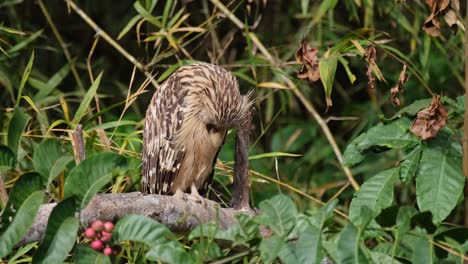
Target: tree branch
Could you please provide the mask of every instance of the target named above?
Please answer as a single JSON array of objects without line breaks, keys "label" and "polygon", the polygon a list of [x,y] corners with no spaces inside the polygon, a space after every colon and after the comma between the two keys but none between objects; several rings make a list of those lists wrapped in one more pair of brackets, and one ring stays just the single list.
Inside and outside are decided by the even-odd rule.
[{"label": "tree branch", "polygon": [[[167,226],[171,231],[184,233],[190,231],[200,224],[212,221],[217,221],[221,229],[225,229],[237,223],[235,216],[239,211],[229,208],[223,208],[203,205],[180,197],[157,195],[144,195],[139,192],[131,193],[105,194],[96,195],[85,208],[80,211],[80,221],[83,226],[88,226],[95,220],[99,219],[105,221],[110,221],[115,222],[125,216],[131,214],[138,214],[147,216]],[[41,206],[32,226],[19,244],[22,245],[29,243],[40,241],[43,239],[49,216],[56,203],[46,204]],[[253,211],[249,214],[254,215]]]}]

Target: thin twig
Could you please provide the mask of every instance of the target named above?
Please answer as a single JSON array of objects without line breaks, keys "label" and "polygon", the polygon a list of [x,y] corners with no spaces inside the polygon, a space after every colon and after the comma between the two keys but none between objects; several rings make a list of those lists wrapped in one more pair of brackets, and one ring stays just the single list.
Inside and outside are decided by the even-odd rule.
[{"label": "thin twig", "polygon": [[8,194],[6,190],[5,184],[3,180],[4,172],[0,173],[0,198],[1,208],[5,208],[6,205],[8,201]]},{"label": "thin twig", "polygon": [[[302,103],[317,122],[321,128],[327,138],[344,172],[352,186],[353,186],[354,190],[358,190],[359,186],[355,180],[349,168],[342,164],[342,154],[332,134],[329,129],[327,123],[323,119],[318,113],[312,105],[305,97],[300,90],[296,87],[293,91]],[[218,8],[238,27],[242,30],[244,30],[244,24],[233,14],[218,0],[209,0]],[[276,61],[272,55],[268,51],[262,43],[256,36],[253,32],[249,32],[249,36],[254,44],[255,43],[263,55],[274,65],[276,65]],[[295,87],[295,86],[291,80],[285,76],[283,76],[284,80],[289,83],[291,88]]]},{"label": "thin twig", "polygon": [[[463,171],[466,178],[468,179],[468,108],[465,106],[464,123],[464,127],[463,150]],[[465,30],[465,105],[468,105],[468,34]],[[464,225],[466,227],[468,227],[468,184],[465,182],[464,195],[465,214]],[[468,9],[467,7],[465,18],[465,28],[468,28]],[[468,4],[468,0],[467,0],[467,4]]]},{"label": "thin twig", "polygon": [[96,32],[96,35],[100,36],[113,47],[123,56],[129,61],[133,64],[149,78],[150,78],[152,84],[157,88],[159,88],[157,81],[152,78],[152,74],[148,71],[147,71],[145,66],[137,60],[130,54],[111,37],[102,29],[89,17],[84,12],[84,11],[77,6],[72,0],[65,0],[70,7]]},{"label": "thin twig", "polygon": [[85,148],[83,135],[82,130],[82,125],[78,124],[75,129],[71,133],[72,142],[76,164],[78,165],[79,163],[85,159]]}]

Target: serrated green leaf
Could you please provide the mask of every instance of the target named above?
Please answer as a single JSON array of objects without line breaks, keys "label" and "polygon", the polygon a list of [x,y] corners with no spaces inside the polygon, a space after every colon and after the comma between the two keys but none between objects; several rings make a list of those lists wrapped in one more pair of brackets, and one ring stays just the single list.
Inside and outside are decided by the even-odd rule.
[{"label": "serrated green leaf", "polygon": [[277,235],[273,235],[266,238],[265,238],[261,241],[259,246],[260,256],[264,264],[265,263],[271,263],[277,258],[280,251],[285,245],[286,243],[284,238]]},{"label": "serrated green leaf", "polygon": [[[8,201],[4,211],[1,216],[3,223],[9,223],[9,218],[14,216],[16,212],[30,195],[38,191],[42,190],[42,185],[41,178],[39,174],[34,172],[29,172],[20,176],[14,185],[10,192]],[[0,231],[5,229],[7,225],[0,227]]]},{"label": "serrated green leaf", "polygon": [[26,127],[26,126],[30,119],[30,117],[22,108],[18,107],[15,110],[9,125],[8,129],[7,142],[8,147],[14,152],[16,157],[17,157],[21,139],[23,133]]},{"label": "serrated green leaf", "polygon": [[419,144],[420,140],[409,131],[409,127],[411,126],[411,121],[405,117],[385,125],[379,124],[371,128],[366,132],[362,134],[352,141],[347,147],[344,153],[343,161],[345,165],[350,166],[361,162],[364,158],[365,151],[375,146],[388,148],[392,149],[397,148],[407,148]]},{"label": "serrated green leaf", "polygon": [[52,211],[49,217],[44,238],[42,242],[36,251],[33,257],[32,263],[62,263],[66,258],[68,254],[73,247],[76,241],[77,233],[79,226],[79,218],[74,217],[75,211],[75,201],[72,199],[68,199],[59,203]]},{"label": "serrated green leaf", "polygon": [[261,202],[259,206],[262,213],[254,218],[254,222],[270,227],[274,234],[281,236],[287,236],[296,223],[297,211],[296,207],[293,201],[288,196],[280,194],[275,196],[272,198]]},{"label": "serrated green leaf", "polygon": [[103,73],[104,72],[101,72],[86,93],[75,114],[73,118],[74,123],[79,123],[86,110],[89,106],[99,86]]},{"label": "serrated green leaf", "polygon": [[362,206],[366,206],[370,209],[377,215],[379,214],[381,210],[388,207],[392,204],[393,200],[393,189],[395,181],[398,179],[399,173],[399,168],[393,168],[381,172],[369,179],[361,186],[359,190],[355,195],[351,202],[349,211],[349,215],[352,222],[356,224],[356,220],[360,214],[360,209]]},{"label": "serrated green leaf", "polygon": [[82,207],[86,205],[92,197],[99,189],[98,187],[102,187],[106,183],[110,182],[114,174],[127,164],[124,157],[115,153],[109,152],[101,152],[103,153],[98,153],[87,158],[74,168],[70,172],[65,182],[64,189],[65,187],[65,199],[74,196],[81,202]]},{"label": "serrated green leaf", "polygon": [[44,197],[44,193],[41,191],[36,191],[27,197],[24,201],[6,230],[0,237],[0,258],[4,258],[10,253],[13,248],[27,232],[29,228],[33,223],[40,206],[42,204]]},{"label": "serrated green leaf", "polygon": [[422,146],[422,153],[419,167],[416,177],[416,188],[417,202],[421,212],[429,211],[433,214],[433,223],[440,223],[447,217],[457,204],[465,183],[465,178],[462,172],[462,160],[458,148],[461,148],[457,140],[453,136],[439,132],[438,136],[431,140],[426,141]]},{"label": "serrated green leaf", "polygon": [[72,156],[67,154],[63,144],[59,140],[55,138],[50,138],[52,139],[47,139],[40,143],[34,153],[33,160],[33,164],[35,169],[42,177],[42,181],[47,185],[51,182],[57,177],[60,172],[64,170],[67,164],[73,160]]},{"label": "serrated green leaf", "polygon": [[405,157],[403,162],[401,162],[400,167],[400,178],[402,182],[410,182],[413,178],[416,173],[419,163],[422,151],[421,147],[422,146],[418,145]]},{"label": "serrated green leaf", "polygon": [[357,143],[363,141],[367,138],[367,134],[363,133],[354,139],[346,148],[343,155],[343,165],[346,166],[352,166],[361,162],[365,157],[365,155],[363,155],[363,150],[358,149],[357,147]]},{"label": "serrated green leaf", "polygon": [[427,107],[428,107],[432,100],[432,98],[427,98],[429,99],[423,99],[414,101],[413,103],[399,110],[393,117],[389,118],[389,120],[395,119],[397,118],[401,118],[403,114],[406,114],[410,116],[414,116],[421,110]]},{"label": "serrated green leaf", "polygon": [[0,145],[0,173],[3,172],[7,171],[14,168],[16,163],[16,157],[14,152],[8,147],[4,145]]},{"label": "serrated green leaf", "polygon": [[89,245],[79,244],[81,245],[77,245],[73,256],[74,263],[79,264],[88,264],[92,263],[97,264],[111,264],[111,261],[109,257],[92,249]]},{"label": "serrated green leaf", "polygon": [[319,63],[320,78],[324,88],[324,90],[326,97],[326,102],[327,106],[332,106],[331,95],[333,88],[333,84],[334,82],[337,65],[337,57],[335,56],[330,56],[326,58],[322,58]]}]

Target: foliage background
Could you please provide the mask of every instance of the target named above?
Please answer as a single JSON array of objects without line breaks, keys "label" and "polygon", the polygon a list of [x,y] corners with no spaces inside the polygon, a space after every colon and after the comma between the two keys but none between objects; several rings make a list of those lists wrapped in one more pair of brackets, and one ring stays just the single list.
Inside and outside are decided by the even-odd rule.
[{"label": "foliage background", "polygon": [[[431,98],[433,93],[443,95],[450,114],[447,131],[448,142],[460,142],[464,108],[463,99],[464,75],[463,30],[453,33],[443,26],[441,38],[430,37],[421,28],[430,13],[425,1],[386,1],[385,5],[372,0],[320,1],[303,0],[291,1],[171,1],[141,0],[134,3],[127,1],[74,1],[102,30],[97,32],[64,1],[23,1],[7,0],[0,3],[0,103],[1,143],[12,147],[10,135],[19,134],[24,130],[12,130],[11,121],[20,106],[28,116],[19,148],[13,150],[16,164],[3,173],[6,189],[12,195],[13,185],[29,171],[41,172],[39,150],[43,150],[43,158],[51,153],[38,146],[45,138],[56,138],[62,145],[62,155],[72,156],[69,131],[83,123],[87,156],[106,151],[106,138],[110,140],[110,150],[127,157],[127,169],[118,173],[101,191],[126,192],[139,190],[142,123],[146,109],[155,87],[147,83],[151,73],[159,84],[180,65],[201,61],[218,64],[232,71],[239,79],[242,94],[254,89],[257,98],[250,152],[251,203],[257,207],[265,200],[281,193],[291,198],[299,212],[315,212],[333,200],[337,210],[348,214],[350,202],[356,193],[333,149],[330,137],[343,152],[352,140],[378,123],[395,124],[389,119],[403,107],[412,105],[416,100]],[[353,166],[350,174],[359,185],[381,172],[399,165],[411,150],[410,146],[399,147],[376,143],[366,154],[365,161]],[[327,79],[333,82],[333,91],[326,78],[312,83],[295,76],[302,66],[294,58],[302,38],[318,50],[320,59],[332,54],[347,62],[339,61],[335,76]],[[235,131],[232,132],[220,154],[213,191],[225,202],[229,202]],[[356,235],[369,249],[384,248],[387,242],[394,247],[389,255],[403,262],[414,262],[419,253],[414,250],[399,254],[398,236],[382,227],[379,231],[392,233]],[[401,180],[388,188],[392,193],[389,205],[378,208],[404,206],[418,210],[415,180]],[[47,201],[61,201],[67,197],[67,180],[74,166],[69,159],[57,175],[41,177],[47,181]],[[364,47],[375,45],[377,52],[376,62],[383,75],[376,81],[376,89],[368,89],[368,59],[350,39],[356,40]],[[335,215],[319,227],[325,240],[340,244],[327,233],[352,232],[348,219]],[[443,218],[447,226],[461,226],[466,218],[462,202],[463,195],[458,187],[449,216]],[[390,99],[390,89],[396,85],[404,62],[408,65],[409,80],[405,85],[400,107],[392,106]],[[455,253],[436,257],[461,262],[468,248],[467,242],[455,245],[449,239],[445,247],[457,249]],[[254,261],[273,261],[277,256],[265,256],[260,243],[251,243],[250,247],[258,249],[239,257]],[[425,225],[432,225],[426,216],[421,226],[412,226],[414,232],[431,238],[448,227],[435,222],[438,231],[423,231]],[[138,249],[132,248],[120,256],[128,261],[139,261]],[[219,8],[225,5],[242,25],[237,25]],[[31,247],[17,258],[29,259],[36,249]],[[331,92],[332,106],[325,104],[326,91]],[[325,121],[331,134],[324,133],[320,123]],[[433,243],[421,255],[433,254]],[[350,259],[360,262],[358,249]],[[461,176],[461,161],[453,166]],[[216,258],[229,258],[231,252],[223,253]],[[119,53],[117,46],[122,47],[129,55]],[[427,107],[427,102],[416,106],[417,110]],[[114,45],[104,35],[118,41]],[[310,106],[322,117],[317,119]],[[361,221],[362,227],[367,227],[368,220]],[[383,130],[382,138],[392,134]],[[129,61],[130,54],[139,64]],[[457,178],[459,187],[465,182]],[[347,259],[339,255],[335,261]],[[294,228],[301,230],[298,221]],[[409,114],[411,120],[417,111]],[[95,88],[97,93],[87,93]],[[103,128],[105,136],[98,133]]]}]

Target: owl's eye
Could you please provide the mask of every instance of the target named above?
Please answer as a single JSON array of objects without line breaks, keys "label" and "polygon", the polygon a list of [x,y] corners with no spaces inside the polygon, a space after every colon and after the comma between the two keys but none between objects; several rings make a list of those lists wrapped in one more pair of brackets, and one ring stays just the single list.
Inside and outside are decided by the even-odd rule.
[{"label": "owl's eye", "polygon": [[215,124],[208,123],[207,125],[206,123],[206,128],[209,133],[217,133],[219,132],[219,128],[214,125]]}]

